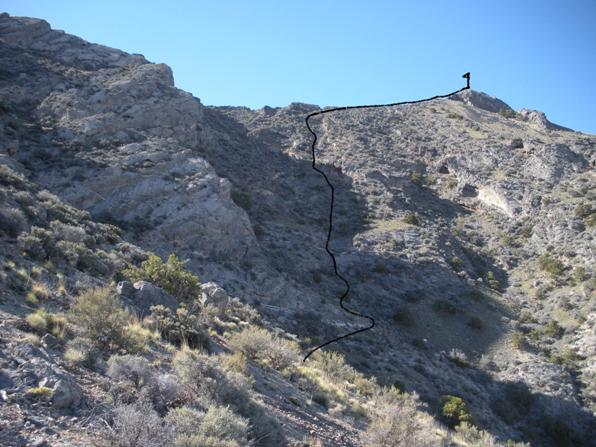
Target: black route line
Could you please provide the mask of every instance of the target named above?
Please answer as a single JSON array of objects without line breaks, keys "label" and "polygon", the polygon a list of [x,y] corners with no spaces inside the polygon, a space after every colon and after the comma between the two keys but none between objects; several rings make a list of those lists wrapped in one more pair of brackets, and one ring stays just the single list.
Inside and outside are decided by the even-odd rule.
[{"label": "black route line", "polygon": [[467,80],[467,86],[451,93],[418,100],[407,101],[384,104],[363,105],[338,107],[314,112],[306,116],[305,121],[308,131],[313,135],[313,140],[311,145],[312,159],[312,168],[323,176],[331,191],[331,196],[329,216],[329,224],[325,248],[332,260],[335,274],[344,284],[346,288],[339,301],[340,307],[346,312],[357,317],[368,319],[370,321],[370,325],[337,337],[317,346],[313,349],[304,357],[303,363],[316,351],[328,345],[339,341],[343,339],[371,329],[375,326],[375,320],[370,316],[358,313],[345,307],[344,302],[349,293],[351,288],[347,279],[339,273],[335,255],[329,247],[330,242],[333,229],[333,215],[335,196],[335,188],[325,173],[320,169],[316,167],[316,163],[315,146],[318,139],[316,134],[312,129],[309,123],[310,118],[328,113],[346,110],[387,107],[427,102],[443,98],[447,98],[470,88],[470,73],[468,72],[461,76]]}]

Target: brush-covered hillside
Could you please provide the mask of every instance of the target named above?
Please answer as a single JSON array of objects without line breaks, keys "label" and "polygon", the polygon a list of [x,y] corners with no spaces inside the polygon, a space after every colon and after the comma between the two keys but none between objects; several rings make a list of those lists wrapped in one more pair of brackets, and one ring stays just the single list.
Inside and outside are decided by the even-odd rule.
[{"label": "brush-covered hillside", "polygon": [[170,67],[52,29],[46,21],[0,14],[0,444],[10,446],[218,447],[263,446],[594,446],[596,399],[596,282],[594,268],[596,137],[557,126],[536,110],[514,110],[501,100],[471,89],[449,99],[385,108],[339,111],[310,119],[317,136],[317,162],[335,187],[334,229],[329,247],[336,253],[338,269],[352,285],[345,306],[376,319],[375,328],[325,347],[303,362],[304,356],[317,345],[366,325],[368,321],[342,311],[337,302],[344,289],[325,250],[331,190],[311,165],[311,136],[303,120],[319,106],[297,103],[281,108],[209,107],[177,87]]}]

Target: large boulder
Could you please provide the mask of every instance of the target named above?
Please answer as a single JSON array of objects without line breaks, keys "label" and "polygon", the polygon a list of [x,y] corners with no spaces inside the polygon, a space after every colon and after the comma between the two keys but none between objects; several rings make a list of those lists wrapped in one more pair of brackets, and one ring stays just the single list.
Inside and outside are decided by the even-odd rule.
[{"label": "large boulder", "polygon": [[203,305],[212,304],[220,306],[225,306],[229,302],[230,298],[229,296],[223,288],[217,284],[213,282],[209,282],[201,285],[202,294],[201,301]]},{"label": "large boulder", "polygon": [[174,311],[178,306],[177,300],[171,295],[152,283],[145,281],[139,281],[133,284],[134,291],[127,297],[122,296],[125,304],[131,305],[136,312],[142,317],[149,315],[151,306],[161,305]]}]

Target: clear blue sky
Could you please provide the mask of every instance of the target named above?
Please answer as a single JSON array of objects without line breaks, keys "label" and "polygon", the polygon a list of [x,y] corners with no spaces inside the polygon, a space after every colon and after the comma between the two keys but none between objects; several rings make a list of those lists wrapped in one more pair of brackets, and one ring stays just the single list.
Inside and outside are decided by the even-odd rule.
[{"label": "clear blue sky", "polygon": [[151,61],[168,63],[173,69],[177,86],[192,93],[207,105],[283,106],[295,101],[327,105],[342,105],[389,102],[420,98],[452,91],[464,85],[461,75],[468,70],[472,73],[472,88],[499,97],[516,109],[526,107],[544,111],[552,121],[581,131],[596,133],[596,0],[543,1],[381,1],[365,0],[235,1],[219,0],[201,1],[134,1],[0,0],[0,9],[11,14],[45,18],[54,27],[98,43],[145,55]]}]

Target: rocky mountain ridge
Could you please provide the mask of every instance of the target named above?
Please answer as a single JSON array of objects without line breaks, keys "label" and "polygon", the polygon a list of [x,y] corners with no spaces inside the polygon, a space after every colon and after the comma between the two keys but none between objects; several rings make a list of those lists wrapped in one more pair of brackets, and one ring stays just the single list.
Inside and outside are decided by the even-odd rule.
[{"label": "rocky mountain ridge", "polygon": [[[372,314],[379,323],[375,329],[334,346],[354,368],[382,383],[415,393],[432,408],[445,395],[460,396],[469,407],[476,423],[500,439],[516,439],[538,445],[574,445],[593,429],[596,400],[594,258],[594,176],[596,137],[552,125],[540,111],[513,111],[507,104],[480,92],[467,91],[452,100],[374,110],[341,111],[313,121],[319,136],[317,159],[336,187],[335,231],[331,242],[340,268],[353,285],[348,304]],[[5,167],[3,209],[29,213],[18,233],[33,233],[32,226],[54,219],[51,209],[74,206],[63,224],[80,226],[105,244],[99,262],[76,261],[73,271],[64,272],[74,285],[61,304],[87,286],[113,282],[126,264],[138,265],[146,249],[164,257],[175,252],[203,280],[219,283],[230,293],[256,308],[271,325],[306,340],[304,349],[359,326],[362,322],[341,312],[336,303],[341,290],[324,249],[330,192],[310,165],[310,138],[303,119],[318,106],[296,103],[280,108],[207,107],[189,93],[176,89],[170,68],[51,29],[43,20],[0,16],[0,161]],[[6,323],[25,315],[29,306],[6,278],[2,290]],[[3,266],[12,264],[18,235],[5,230]],[[120,228],[125,251],[110,241],[110,225]],[[358,445],[356,441],[334,441],[330,434],[328,445]],[[352,430],[363,431],[367,424],[352,422]],[[56,234],[72,233],[54,224]]]}]

